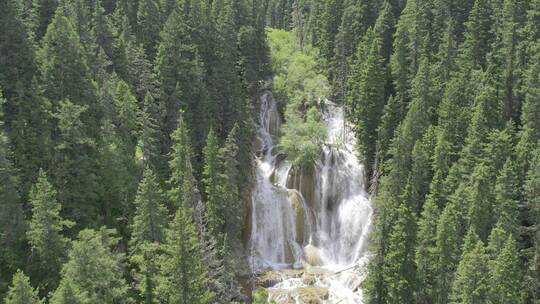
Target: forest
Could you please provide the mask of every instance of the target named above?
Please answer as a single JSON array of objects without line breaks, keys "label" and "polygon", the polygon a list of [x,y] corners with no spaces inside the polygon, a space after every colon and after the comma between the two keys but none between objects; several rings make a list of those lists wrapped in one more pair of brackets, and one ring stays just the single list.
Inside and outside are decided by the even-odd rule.
[{"label": "forest", "polygon": [[241,303],[540,304],[540,0],[0,0],[0,302],[6,304]]}]

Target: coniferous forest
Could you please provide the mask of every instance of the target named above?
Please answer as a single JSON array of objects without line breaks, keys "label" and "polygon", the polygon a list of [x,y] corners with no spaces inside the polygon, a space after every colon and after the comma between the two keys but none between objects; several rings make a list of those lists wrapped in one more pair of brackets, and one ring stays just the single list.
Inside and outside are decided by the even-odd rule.
[{"label": "coniferous forest", "polygon": [[[8,304],[232,303],[501,304],[540,304],[540,0],[0,0],[0,302]],[[354,219],[330,225],[329,240],[345,231],[353,235],[327,253],[317,203],[326,203],[320,212],[330,219],[341,210],[338,178],[328,172],[349,170],[356,162],[339,167],[348,146],[329,137],[338,109],[344,113],[343,129],[352,134],[353,149],[363,174],[347,175],[347,183],[362,185],[371,213],[348,212]],[[346,270],[362,278],[348,285],[350,299],[325,284]],[[260,206],[272,202],[286,202],[295,231],[287,232],[287,214],[263,212]],[[335,250],[347,258],[347,269],[329,269],[326,254]],[[258,251],[267,243],[284,248],[275,255]],[[290,273],[304,285],[285,292]],[[266,185],[262,178],[265,161],[272,165]],[[367,222],[361,235],[353,233],[360,222]],[[361,247],[349,247],[368,234]]]}]

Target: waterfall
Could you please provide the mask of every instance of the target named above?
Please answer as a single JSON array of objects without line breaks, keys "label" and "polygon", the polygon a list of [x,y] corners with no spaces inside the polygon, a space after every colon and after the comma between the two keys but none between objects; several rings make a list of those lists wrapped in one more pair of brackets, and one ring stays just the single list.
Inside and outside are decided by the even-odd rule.
[{"label": "waterfall", "polygon": [[[323,116],[327,126],[328,135],[320,156],[312,166],[307,168],[294,168],[287,162],[286,157],[274,144],[281,122],[276,103],[270,90],[260,96],[260,114],[257,129],[257,136],[259,151],[256,161],[256,184],[253,190],[251,200],[251,233],[249,241],[249,263],[253,273],[260,273],[268,270],[293,269],[316,266],[332,271],[348,268],[359,263],[367,255],[367,238],[371,223],[372,209],[369,196],[365,189],[364,169],[354,152],[355,139],[345,119],[343,108],[327,100],[324,104]],[[357,303],[356,295],[346,296],[355,293],[344,285],[359,285],[357,277],[343,280],[326,279],[322,283],[338,296],[353,299]],[[293,280],[282,286],[295,285]]]}]

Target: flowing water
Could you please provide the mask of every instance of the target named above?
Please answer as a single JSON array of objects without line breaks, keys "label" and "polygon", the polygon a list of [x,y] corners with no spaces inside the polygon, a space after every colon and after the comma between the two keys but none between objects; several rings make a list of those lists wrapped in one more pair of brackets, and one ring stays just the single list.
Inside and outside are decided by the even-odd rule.
[{"label": "flowing water", "polygon": [[360,285],[365,275],[365,263],[367,259],[367,239],[371,224],[372,210],[370,199],[365,189],[363,167],[353,152],[354,137],[344,118],[343,109],[327,100],[324,105],[323,115],[327,126],[328,135],[320,156],[313,166],[308,168],[292,167],[274,143],[281,124],[275,101],[271,92],[267,91],[260,98],[260,113],[258,129],[259,152],[256,169],[256,184],[252,194],[251,217],[251,234],[249,242],[249,264],[254,273],[263,276],[265,272],[278,277],[271,286],[266,286],[271,298],[279,303],[302,302],[306,294],[319,298],[323,303],[361,303],[362,293]]}]

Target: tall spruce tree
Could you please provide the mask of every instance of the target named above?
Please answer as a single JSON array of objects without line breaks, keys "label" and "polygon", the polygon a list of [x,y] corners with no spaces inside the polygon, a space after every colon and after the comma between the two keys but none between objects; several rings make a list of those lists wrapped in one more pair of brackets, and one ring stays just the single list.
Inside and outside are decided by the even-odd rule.
[{"label": "tall spruce tree", "polygon": [[516,304],[523,303],[521,295],[523,289],[522,280],[522,274],[519,268],[520,263],[518,250],[516,242],[512,236],[509,236],[496,259],[490,263],[490,303],[503,304],[501,303]]},{"label": "tall spruce tree", "polygon": [[167,235],[164,247],[164,253],[160,260],[160,271],[159,282],[157,288],[160,300],[166,303],[195,304],[207,303],[212,293],[206,289],[207,274],[206,265],[203,264],[200,245],[192,217],[188,207],[184,204],[177,209],[174,219],[170,224],[166,234]]},{"label": "tall spruce tree", "polygon": [[225,191],[223,181],[222,164],[219,158],[219,145],[217,137],[213,130],[211,130],[208,135],[205,148],[204,149],[204,166],[202,183],[204,187],[205,198],[207,205],[206,210],[209,230],[215,237],[220,238],[220,234],[224,233],[225,215],[225,211],[228,206],[225,205],[224,197]]},{"label": "tall spruce tree", "polygon": [[102,228],[98,231],[89,229],[85,229],[80,232],[77,240],[75,240],[69,254],[68,262],[63,267],[62,272],[62,276],[59,287],[52,295],[50,302],[56,304],[81,303],[130,303],[127,294],[129,288],[123,276],[123,264],[124,256],[115,249],[118,243],[119,239],[115,234],[114,230]]},{"label": "tall spruce tree", "polygon": [[167,223],[167,211],[164,205],[164,199],[154,174],[150,168],[146,168],[144,172],[144,176],[139,184],[139,188],[134,203],[136,207],[133,223],[131,227],[132,231],[130,242],[130,260],[135,266],[134,276],[137,282],[137,287],[140,297],[148,304],[157,303],[157,296],[156,289],[159,270],[157,261],[161,250],[161,245],[165,240],[165,230]]},{"label": "tall spruce tree", "polygon": [[489,284],[488,259],[486,255],[483,243],[478,240],[475,244],[471,244],[469,250],[464,252],[458,267],[453,285],[450,303],[462,303],[466,304],[481,303],[489,303],[488,295],[489,291]]},{"label": "tall spruce tree", "polygon": [[71,227],[75,223],[64,220],[60,217],[61,206],[56,197],[57,193],[49,181],[44,171],[40,169],[37,182],[30,192],[30,203],[32,207],[32,216],[27,234],[28,241],[32,247],[32,256],[36,261],[36,269],[33,273],[35,278],[40,278],[41,287],[50,290],[54,289],[58,283],[60,271],[67,255],[67,251],[69,243],[69,239],[62,235],[63,230]]},{"label": "tall spruce tree", "polygon": [[5,299],[5,304],[41,304],[44,302],[39,299],[37,290],[33,289],[31,285],[29,279],[22,271],[18,270],[13,277],[13,282],[9,290]]}]

